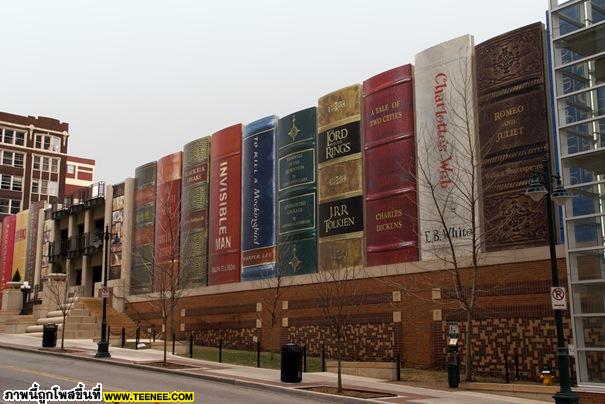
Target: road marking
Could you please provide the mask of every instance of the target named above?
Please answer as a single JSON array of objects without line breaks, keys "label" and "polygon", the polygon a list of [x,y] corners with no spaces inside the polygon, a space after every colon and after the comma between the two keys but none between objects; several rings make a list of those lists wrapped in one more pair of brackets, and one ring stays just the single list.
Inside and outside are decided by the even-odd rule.
[{"label": "road marking", "polygon": [[[58,380],[66,381],[75,383],[82,382],[89,386],[94,387],[97,382],[88,381],[81,379],[73,378],[65,376],[61,376],[45,372],[20,367],[11,365],[0,365],[0,369],[4,369],[11,370],[23,373],[27,373],[32,374],[37,376],[46,377]],[[102,383],[104,389],[111,391],[126,391],[120,388]]]}]

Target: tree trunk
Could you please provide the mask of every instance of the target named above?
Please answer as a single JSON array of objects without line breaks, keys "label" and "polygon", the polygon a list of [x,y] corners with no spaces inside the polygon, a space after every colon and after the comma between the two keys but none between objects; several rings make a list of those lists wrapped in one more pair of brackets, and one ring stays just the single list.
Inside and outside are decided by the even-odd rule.
[{"label": "tree trunk", "polygon": [[472,345],[471,341],[472,327],[473,314],[472,310],[467,310],[466,317],[467,329],[465,341],[465,381],[470,382],[472,381]]},{"label": "tree trunk", "polygon": [[166,319],[163,319],[164,336],[163,351],[163,364],[165,368],[167,364],[167,337],[168,339],[167,333],[168,335],[167,328]]},{"label": "tree trunk", "polygon": [[63,314],[63,321],[61,333],[61,349],[63,352],[64,348],[64,337],[66,325],[66,316],[67,315]]},{"label": "tree trunk", "polygon": [[341,339],[340,332],[337,333],[338,336],[337,339],[337,375],[338,379],[337,392],[341,393],[342,391],[342,375],[341,371],[342,353]]}]

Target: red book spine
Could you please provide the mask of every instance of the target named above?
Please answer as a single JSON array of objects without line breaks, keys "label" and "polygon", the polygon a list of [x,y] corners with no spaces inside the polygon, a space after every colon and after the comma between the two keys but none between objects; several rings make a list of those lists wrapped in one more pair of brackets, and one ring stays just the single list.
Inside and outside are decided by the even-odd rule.
[{"label": "red book spine", "polygon": [[16,215],[4,217],[2,229],[2,248],[0,252],[0,258],[2,269],[1,289],[5,288],[6,283],[11,281],[12,277],[13,257],[15,235],[16,221]]},{"label": "red book spine", "polygon": [[156,222],[155,231],[155,258],[154,277],[155,289],[159,290],[164,284],[164,290],[169,290],[170,285],[178,285],[178,277],[180,253],[180,198],[182,171],[182,152],[177,152],[166,156],[159,160],[157,166]]},{"label": "red book spine", "polygon": [[373,266],[418,260],[418,238],[415,169],[416,163],[412,71],[412,65],[408,64],[374,76],[363,83],[364,137],[366,245],[366,265]]},{"label": "red book spine", "polygon": [[238,124],[222,130],[212,135],[210,180],[209,239],[209,285],[228,283],[240,281],[241,259],[241,162],[243,125]]}]

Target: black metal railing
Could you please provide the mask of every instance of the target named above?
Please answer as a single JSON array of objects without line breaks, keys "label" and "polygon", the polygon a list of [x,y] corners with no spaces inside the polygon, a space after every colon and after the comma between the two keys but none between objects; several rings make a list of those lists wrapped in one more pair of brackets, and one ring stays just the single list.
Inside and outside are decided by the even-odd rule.
[{"label": "black metal railing", "polygon": [[103,242],[103,230],[94,230],[96,231],[85,233],[83,236],[83,255],[89,255],[93,254],[102,250]]}]

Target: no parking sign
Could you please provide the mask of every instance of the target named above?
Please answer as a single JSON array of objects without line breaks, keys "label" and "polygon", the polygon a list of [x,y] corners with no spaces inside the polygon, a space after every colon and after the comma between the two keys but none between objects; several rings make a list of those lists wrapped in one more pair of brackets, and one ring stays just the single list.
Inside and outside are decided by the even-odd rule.
[{"label": "no parking sign", "polygon": [[562,287],[551,287],[551,302],[553,310],[567,310],[566,288]]}]

